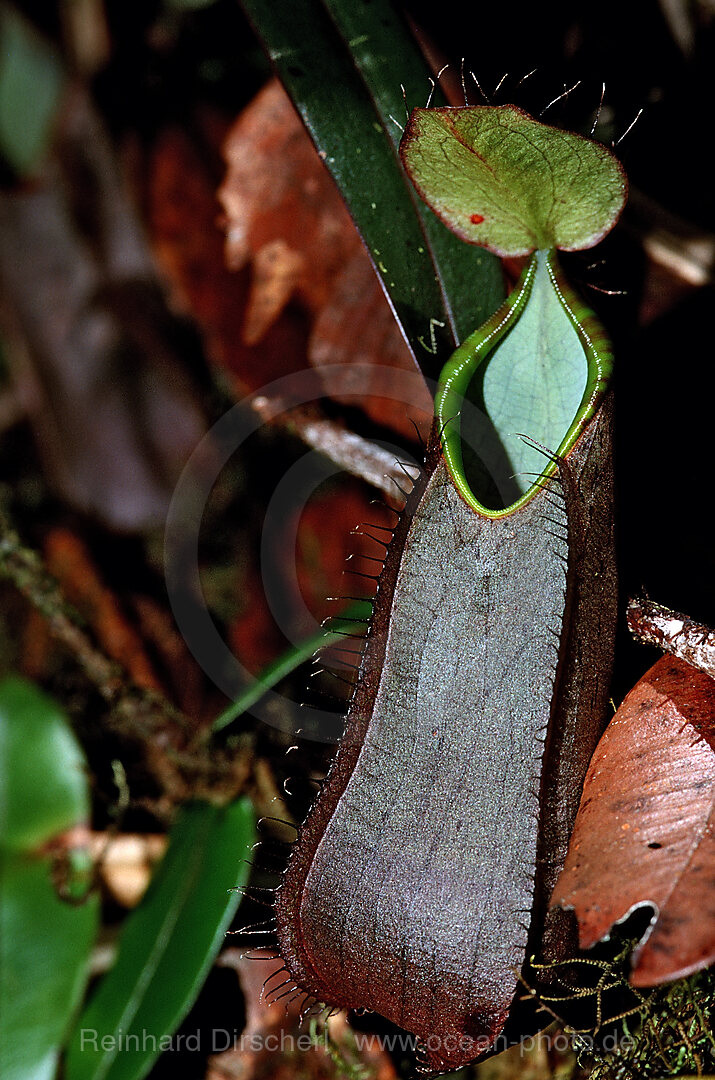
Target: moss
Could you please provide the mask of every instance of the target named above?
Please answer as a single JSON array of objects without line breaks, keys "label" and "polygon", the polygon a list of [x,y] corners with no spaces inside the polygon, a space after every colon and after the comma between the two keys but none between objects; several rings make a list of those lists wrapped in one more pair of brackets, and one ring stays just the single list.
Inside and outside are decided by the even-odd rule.
[{"label": "moss", "polygon": [[528,992],[540,1008],[558,1021],[572,1040],[579,1066],[589,1068],[589,1080],[642,1080],[675,1076],[706,1076],[715,1071],[715,1036],[712,1029],[712,1019],[715,1008],[715,967],[699,972],[688,978],[647,990],[636,989],[629,984],[630,954],[637,941],[614,935],[591,954],[551,964],[532,963],[526,978]]}]

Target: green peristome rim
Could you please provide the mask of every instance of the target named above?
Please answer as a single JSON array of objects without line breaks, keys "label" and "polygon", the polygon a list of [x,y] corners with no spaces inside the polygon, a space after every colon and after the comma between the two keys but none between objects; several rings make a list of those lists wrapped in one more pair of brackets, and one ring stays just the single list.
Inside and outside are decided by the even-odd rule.
[{"label": "green peristome rim", "polygon": [[[595,413],[607,387],[613,364],[612,347],[608,336],[595,315],[571,289],[561,273],[555,251],[538,251],[532,256],[513,291],[499,310],[457,349],[441,372],[435,402],[435,413],[439,423],[443,453],[447,467],[458,491],[471,508],[483,516],[495,519],[509,515],[529,501],[541,488],[543,480],[556,472],[559,459],[565,458],[573,448],[581,433]],[[462,449],[461,414],[470,383],[480,366],[486,363],[522,316],[531,297],[534,280],[540,261],[546,270],[562,308],[576,332],[583,350],[587,369],[585,388],[579,405],[551,461],[532,485],[516,500],[506,507],[498,509],[489,508],[475,495],[465,474]]]}]

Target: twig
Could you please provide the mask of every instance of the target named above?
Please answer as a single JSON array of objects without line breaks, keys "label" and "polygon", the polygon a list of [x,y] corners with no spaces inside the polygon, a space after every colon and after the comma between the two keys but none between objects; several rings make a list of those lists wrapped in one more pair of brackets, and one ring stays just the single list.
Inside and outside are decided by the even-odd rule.
[{"label": "twig", "polygon": [[65,601],[56,581],[46,570],[38,554],[22,544],[18,535],[10,525],[5,515],[0,511],[0,575],[10,581],[45,619],[53,635],[75,658],[87,677],[109,705],[114,704],[121,691],[122,685],[121,668],[94,647],[81,625],[80,616]]},{"label": "twig", "polygon": [[715,678],[715,633],[712,629],[666,607],[645,599],[634,598],[629,601],[627,612],[627,627],[637,639],[645,643],[655,645],[664,651],[676,656]]},{"label": "twig", "polygon": [[0,510],[0,577],[8,580],[45,619],[52,634],[68,651],[109,707],[109,723],[118,733],[139,743],[142,747],[146,764],[170,802],[175,805],[192,797],[232,798],[244,787],[250,766],[244,754],[235,759],[200,740],[203,732],[159,693],[138,687],[126,675],[120,665],[106,657],[94,644],[82,626],[80,616],[66,601],[57,582],[47,571],[39,554],[23,545],[4,513]]},{"label": "twig", "polygon": [[286,403],[280,399],[259,396],[253,399],[253,409],[265,421],[279,423],[347,472],[363,480],[380,491],[395,502],[394,482],[404,482],[404,471],[397,462],[394,454],[348,430],[341,425],[320,415],[313,410],[303,407],[286,408]]}]

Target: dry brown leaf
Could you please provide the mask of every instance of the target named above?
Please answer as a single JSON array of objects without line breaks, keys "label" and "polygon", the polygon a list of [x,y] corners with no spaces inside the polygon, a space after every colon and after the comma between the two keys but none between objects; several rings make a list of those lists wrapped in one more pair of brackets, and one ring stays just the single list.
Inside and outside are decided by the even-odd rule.
[{"label": "dry brown leaf", "polygon": [[162,686],[145,651],[142,641],[123,613],[118,599],[102,580],[83,541],[67,528],[57,527],[49,532],[45,542],[45,551],[48,570],[58,581],[66,598],[86,619],[107,656],[121,664],[136,685],[147,690],[162,691]]},{"label": "dry brown leaf", "polygon": [[297,114],[277,80],[271,80],[241,114],[228,135],[225,145],[227,175],[218,195],[226,213],[226,262],[231,269],[237,270],[250,263],[264,247],[280,240],[302,259],[304,270],[299,282],[301,297],[311,312],[320,311],[331,299],[333,277],[362,244],[327,172],[322,166]]},{"label": "dry brown leaf", "polygon": [[147,889],[154,868],[166,851],[167,837],[161,834],[123,834],[113,835],[101,832],[92,832],[89,841],[89,850],[98,865],[102,881],[116,901],[125,908],[132,908],[137,905]]},{"label": "dry brown leaf", "polygon": [[633,952],[631,982],[636,986],[651,986],[684,977],[715,962],[715,681],[679,658],[663,657],[642,678],[624,700],[599,743],[588,772],[565,866],[554,891],[552,902],[575,911],[579,923],[580,945],[587,949],[608,935],[612,927],[640,905],[652,905],[655,913],[648,933]]},{"label": "dry brown leaf", "polygon": [[171,288],[174,306],[194,319],[200,330],[210,363],[235,378],[237,395],[241,396],[285,374],[305,367],[306,320],[299,313],[290,312],[274,324],[255,346],[243,341],[242,329],[249,290],[249,272],[231,273],[224,263],[224,238],[217,221],[220,209],[216,201],[214,179],[199,149],[181,128],[171,127],[162,131],[152,146],[151,155],[144,170],[148,175],[145,199],[148,225],[155,255]]},{"label": "dry brown leaf", "polygon": [[[354,394],[342,394],[338,399],[360,404],[374,420],[414,438],[413,419],[425,438],[431,425],[432,405],[427,388],[401,335],[361,241],[329,175],[321,165],[302,124],[280,84],[272,80],[238,118],[226,141],[227,176],[219,194],[226,213],[226,261],[235,270],[251,265],[252,281],[242,332],[244,342],[257,343],[291,300],[303,306],[312,320],[307,352],[311,363],[319,367],[328,364],[370,364],[375,371],[368,380],[362,372]],[[395,370],[411,375],[410,396],[415,406],[409,409],[389,399]]]},{"label": "dry brown leaf", "polygon": [[278,238],[267,243],[257,251],[252,263],[252,281],[242,334],[245,344],[255,345],[277,319],[293,295],[305,274],[305,260],[302,254],[290,248],[284,239]]}]

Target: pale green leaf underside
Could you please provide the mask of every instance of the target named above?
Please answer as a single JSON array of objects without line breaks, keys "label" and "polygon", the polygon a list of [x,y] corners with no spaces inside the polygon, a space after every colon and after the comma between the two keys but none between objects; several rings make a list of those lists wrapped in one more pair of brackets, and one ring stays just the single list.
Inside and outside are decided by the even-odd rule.
[{"label": "pale green leaf underside", "polygon": [[568,454],[583,424],[590,418],[606,385],[611,366],[610,343],[591,311],[573,294],[560,274],[552,251],[535,253],[516,288],[500,310],[457,349],[441,374],[435,406],[441,427],[445,458],[457,488],[473,508],[488,515],[512,511],[526,499],[546,472],[553,471],[555,455]]},{"label": "pale green leaf underside", "polygon": [[590,139],[538,122],[515,106],[413,109],[402,141],[401,152],[406,167],[422,198],[459,237],[504,256],[526,255],[537,249],[577,250],[592,247],[610,231],[621,211],[627,194],[627,182],[621,164],[606,148]]},{"label": "pale green leaf underside", "polygon": [[582,344],[553,287],[545,262],[542,258],[537,264],[530,297],[519,320],[498,346],[485,367],[483,385],[484,406],[496,429],[501,433],[516,488],[521,493],[525,493],[548,463],[543,454],[517,435],[526,435],[552,453],[557,451],[575,417],[584,394],[587,378],[587,362]]}]

